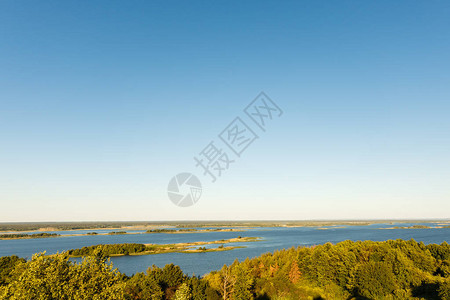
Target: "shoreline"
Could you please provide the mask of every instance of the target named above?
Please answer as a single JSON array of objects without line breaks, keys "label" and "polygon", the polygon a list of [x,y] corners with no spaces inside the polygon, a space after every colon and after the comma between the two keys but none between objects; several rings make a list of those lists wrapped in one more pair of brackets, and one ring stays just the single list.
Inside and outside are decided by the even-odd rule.
[{"label": "shoreline", "polygon": [[14,236],[17,235],[21,235],[21,233],[8,233],[3,235],[11,235],[11,237],[0,237],[0,240],[7,240],[30,239],[53,238],[57,238],[79,236],[89,236],[112,235],[121,235],[144,234],[154,234],[158,233],[163,234],[178,234],[197,233],[220,232],[242,232],[246,230],[242,229],[205,229],[187,230],[179,229],[181,230],[154,232],[104,232],[100,233],[94,232],[81,233],[69,234],[59,234],[44,236],[32,236],[35,234],[40,234],[43,232],[39,233],[28,234],[28,236]]},{"label": "shoreline", "polygon": [[58,232],[59,231],[69,231],[88,230],[92,231],[99,230],[142,230],[172,228],[191,228],[214,227],[218,228],[223,227],[242,227],[246,228],[263,227],[305,227],[328,226],[360,226],[378,224],[429,223],[443,225],[450,225],[450,219],[433,219],[421,220],[417,219],[407,220],[401,220],[388,219],[384,220],[287,220],[283,220],[229,221],[161,221],[149,222],[143,221],[129,222],[125,221],[85,222],[26,222],[20,223],[6,222],[0,223],[0,234],[8,234],[26,232],[31,232],[36,233],[50,231]]}]

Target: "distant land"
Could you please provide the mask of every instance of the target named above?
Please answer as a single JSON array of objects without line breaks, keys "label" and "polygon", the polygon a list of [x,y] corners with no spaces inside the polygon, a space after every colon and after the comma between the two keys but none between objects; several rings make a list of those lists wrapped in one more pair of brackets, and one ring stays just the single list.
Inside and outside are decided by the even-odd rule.
[{"label": "distant land", "polygon": [[41,231],[93,230],[109,229],[132,230],[149,230],[166,228],[219,227],[310,227],[333,226],[359,226],[375,224],[421,223],[435,223],[441,226],[450,224],[450,219],[402,219],[396,220],[394,219],[378,220],[253,220],[231,221],[224,221],[220,220],[214,221],[111,221],[67,222],[0,222],[0,232]]}]

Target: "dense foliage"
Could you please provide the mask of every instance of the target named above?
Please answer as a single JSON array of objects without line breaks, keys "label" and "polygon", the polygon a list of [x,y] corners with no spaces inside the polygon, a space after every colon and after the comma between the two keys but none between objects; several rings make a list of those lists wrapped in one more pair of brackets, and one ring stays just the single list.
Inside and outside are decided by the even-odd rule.
[{"label": "dense foliage", "polygon": [[28,300],[41,299],[112,299],[123,299],[124,295],[124,276],[103,260],[92,257],[87,257],[79,264],[73,262],[68,259],[68,255],[64,253],[50,256],[47,256],[42,253],[33,256],[32,260],[28,262],[16,261],[14,268],[10,273],[8,280],[8,284],[0,286],[0,299],[7,299]]},{"label": "dense foliage", "polygon": [[104,257],[116,255],[126,255],[134,253],[144,252],[149,249],[143,244],[133,243],[125,243],[123,244],[111,244],[97,245],[85,247],[78,249],[73,249],[67,251],[70,256],[102,256]]},{"label": "dense foliage", "polygon": [[0,257],[0,286],[6,285],[7,284],[11,281],[12,277],[12,272],[15,268],[16,264],[21,263],[26,263],[25,259],[19,257],[14,255],[15,256]]},{"label": "dense foliage", "polygon": [[[47,256],[43,254],[34,255],[32,260],[27,262],[17,257],[4,257],[0,259],[0,299],[11,299],[160,299],[192,300],[209,299],[371,299],[450,299],[450,246],[445,242],[440,245],[418,243],[414,241],[395,240],[383,242],[356,242],[346,241],[333,245],[329,243],[312,247],[300,247],[268,253],[256,258],[234,263],[219,270],[210,273],[202,278],[186,276],[178,266],[168,265],[161,269],[155,266],[150,267],[146,273],[138,273],[130,277],[120,274],[104,257],[104,253],[96,248],[96,256],[86,258],[80,263],[74,263],[68,259],[68,253]],[[103,245],[107,247],[115,245]]]}]

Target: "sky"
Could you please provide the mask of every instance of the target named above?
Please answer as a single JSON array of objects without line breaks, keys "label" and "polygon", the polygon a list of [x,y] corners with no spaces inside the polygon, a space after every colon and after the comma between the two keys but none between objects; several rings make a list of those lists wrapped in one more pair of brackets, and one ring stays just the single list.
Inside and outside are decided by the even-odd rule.
[{"label": "sky", "polygon": [[[450,206],[450,3],[446,1],[87,1],[7,1],[0,1],[0,222],[48,221],[159,220],[247,220],[376,219],[449,218]],[[167,191],[170,179],[183,171],[194,174],[202,183],[202,197],[191,207],[179,207],[170,201]],[[218,136],[238,116],[259,137],[236,158]],[[214,183],[194,161],[211,141],[234,160]],[[274,117],[263,132],[243,111],[263,91],[284,113]]]}]

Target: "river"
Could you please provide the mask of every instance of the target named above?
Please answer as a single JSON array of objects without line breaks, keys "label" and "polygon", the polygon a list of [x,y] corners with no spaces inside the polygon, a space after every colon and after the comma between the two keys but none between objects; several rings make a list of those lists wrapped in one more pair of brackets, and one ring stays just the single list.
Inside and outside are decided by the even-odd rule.
[{"label": "river", "polygon": [[[231,264],[236,258],[240,261],[279,249],[288,248],[295,246],[309,246],[328,242],[335,243],[346,240],[358,241],[363,240],[383,241],[391,239],[413,239],[427,243],[441,243],[450,239],[450,228],[408,229],[385,229],[395,226],[427,225],[433,227],[437,223],[416,223],[378,224],[363,226],[326,226],[321,229],[314,227],[263,227],[251,228],[238,232],[206,232],[173,234],[161,233],[146,234],[137,230],[127,232],[134,232],[138,234],[111,235],[67,236],[70,234],[92,232],[93,230],[47,232],[63,234],[63,237],[49,238],[6,240],[0,240],[0,256],[16,255],[29,259],[35,253],[45,251],[49,254],[91,245],[123,243],[146,243],[163,244],[202,241],[210,241],[249,236],[261,237],[263,241],[231,244],[246,247],[229,251],[198,253],[171,253],[150,255],[114,257],[110,259],[120,271],[129,275],[139,272],[143,272],[150,266],[154,264],[160,267],[170,263],[178,265],[189,275],[201,275],[220,268],[225,264]],[[103,233],[118,230],[94,230],[99,233]]]}]

